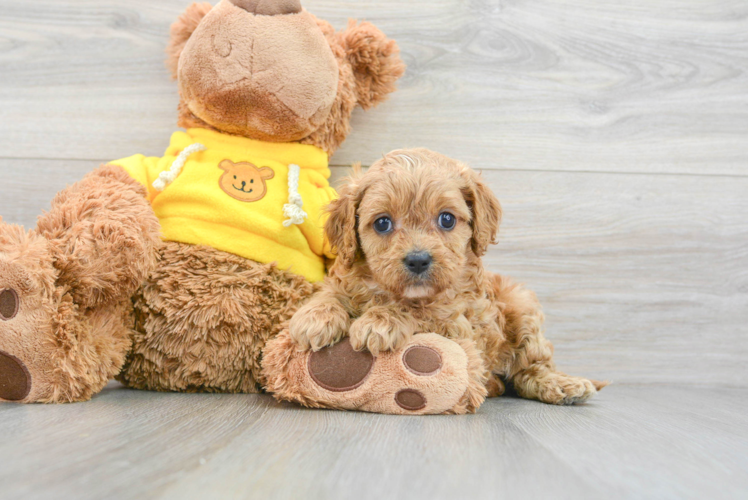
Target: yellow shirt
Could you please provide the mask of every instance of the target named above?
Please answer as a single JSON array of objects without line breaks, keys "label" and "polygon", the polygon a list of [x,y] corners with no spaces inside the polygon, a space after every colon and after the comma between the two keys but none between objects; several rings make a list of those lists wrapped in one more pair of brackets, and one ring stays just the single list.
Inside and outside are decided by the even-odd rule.
[{"label": "yellow shirt", "polygon": [[[167,241],[206,245],[262,263],[276,262],[279,268],[301,275],[313,282],[322,280],[325,272],[324,257],[334,257],[324,234],[324,208],[338,195],[329,185],[328,154],[315,146],[292,143],[269,143],[197,128],[173,134],[169,147],[162,158],[139,155],[111,162],[122,167],[148,190],[148,198],[162,226],[162,238]],[[294,217],[283,213],[289,206]],[[291,176],[291,195],[288,189]],[[296,177],[299,187],[294,189]],[[300,198],[292,195],[297,191]]]}]

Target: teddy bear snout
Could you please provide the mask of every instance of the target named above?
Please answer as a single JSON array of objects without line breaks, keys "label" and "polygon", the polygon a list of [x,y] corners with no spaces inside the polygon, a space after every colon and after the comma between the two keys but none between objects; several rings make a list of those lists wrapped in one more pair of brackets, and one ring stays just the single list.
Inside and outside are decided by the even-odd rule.
[{"label": "teddy bear snout", "polygon": [[[328,40],[312,15],[303,10],[293,15],[263,15],[270,4],[280,13],[299,7],[298,0],[261,1],[257,0],[224,0],[211,10],[201,21],[180,54],[177,75],[180,94],[187,108],[194,116],[221,131],[265,141],[292,142],[301,140],[320,128],[327,119],[337,96],[340,67]],[[245,3],[256,6],[257,15],[244,11]]]},{"label": "teddy bear snout", "polygon": [[233,4],[255,15],[277,15],[297,13],[302,11],[300,0],[228,0]]}]

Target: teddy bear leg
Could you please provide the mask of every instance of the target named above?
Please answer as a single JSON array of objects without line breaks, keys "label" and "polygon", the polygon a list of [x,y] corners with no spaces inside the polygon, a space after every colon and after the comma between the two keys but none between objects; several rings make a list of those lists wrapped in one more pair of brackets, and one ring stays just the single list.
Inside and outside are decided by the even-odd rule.
[{"label": "teddy bear leg", "polygon": [[102,389],[121,367],[130,344],[130,311],[123,303],[103,309],[83,311],[75,304],[67,288],[54,285],[59,274],[51,265],[47,242],[37,235],[27,233],[18,227],[0,224],[0,343],[0,401],[23,402],[64,402],[85,401]]},{"label": "teddy bear leg", "polygon": [[471,340],[451,340],[433,333],[416,334],[404,347],[394,351],[382,352],[376,357],[365,351],[354,351],[347,337],[335,345],[315,352],[299,350],[287,329],[265,346],[262,364],[266,389],[278,399],[296,402],[311,407],[364,411],[391,414],[455,414],[474,413],[486,397],[487,372],[479,352]]},{"label": "teddy bear leg", "polygon": [[191,392],[227,392],[260,393],[260,359],[265,342],[277,334],[301,304],[312,294],[314,287],[302,277],[280,270],[272,265],[259,263],[205,246],[166,242],[161,249],[161,259],[156,269],[134,296],[135,324],[132,350],[118,379],[129,387],[148,390]]},{"label": "teddy bear leg", "polygon": [[147,271],[152,259],[148,252],[158,242],[158,224],[144,197],[144,190],[108,167],[103,167],[57,195],[49,212],[40,218],[37,230],[29,232],[18,226],[0,223],[0,399],[6,401],[31,402],[61,402],[84,401],[100,390],[120,370],[130,344],[131,308],[129,296]]},{"label": "teddy bear leg", "polygon": [[55,334],[60,324],[58,317],[59,305],[63,306],[63,316],[68,317],[73,308],[69,296],[64,298],[55,284],[58,274],[52,265],[52,260],[46,240],[35,234],[27,233],[22,227],[0,223],[0,399],[4,401],[30,402],[52,400],[58,383],[54,363],[48,362],[58,353],[55,343]]}]

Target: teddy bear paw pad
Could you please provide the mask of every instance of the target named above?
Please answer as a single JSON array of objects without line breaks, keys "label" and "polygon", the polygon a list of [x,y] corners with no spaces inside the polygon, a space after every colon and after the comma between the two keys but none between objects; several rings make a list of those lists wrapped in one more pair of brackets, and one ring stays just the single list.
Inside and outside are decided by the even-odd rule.
[{"label": "teddy bear paw pad", "polygon": [[20,303],[17,292],[15,290],[8,288],[0,291],[0,320],[9,320],[13,318],[17,315],[19,308],[19,303]]},{"label": "teddy bear paw pad", "polygon": [[436,374],[442,366],[442,362],[441,355],[435,350],[429,347],[417,345],[408,348],[403,355],[403,363],[410,371],[417,375],[428,376]]},{"label": "teddy bear paw pad", "polygon": [[395,400],[398,405],[405,410],[410,411],[416,411],[425,408],[427,404],[426,397],[417,390],[409,389],[404,389],[399,391],[395,396]]},{"label": "teddy bear paw pad", "polygon": [[[0,398],[9,401],[20,401],[27,397],[31,389],[31,378],[28,370],[24,364],[16,357],[4,352],[0,351]],[[1,307],[0,308],[0,314],[2,314]]]},{"label": "teddy bear paw pad", "polygon": [[308,368],[310,376],[320,386],[327,390],[337,392],[350,391],[364,383],[374,364],[374,357],[367,351],[360,352],[353,349],[348,339],[346,338],[334,346],[311,353],[308,360]]}]

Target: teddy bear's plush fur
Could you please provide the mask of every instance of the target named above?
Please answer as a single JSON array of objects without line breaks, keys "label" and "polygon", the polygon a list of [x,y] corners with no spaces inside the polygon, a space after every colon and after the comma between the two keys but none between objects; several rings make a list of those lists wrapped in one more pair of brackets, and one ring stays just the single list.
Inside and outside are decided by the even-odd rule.
[{"label": "teddy bear's plush fur", "polygon": [[[87,400],[115,376],[130,387],[154,390],[252,392],[261,390],[260,360],[263,347],[316,288],[299,275],[209,247],[161,240],[159,225],[145,188],[118,165],[104,165],[58,194],[33,231],[0,222],[0,399],[27,402],[66,402]],[[267,2],[256,0],[222,0],[218,5],[192,4],[172,27],[167,64],[180,84],[179,126],[204,129],[270,142],[292,142],[316,146],[331,155],[350,132],[350,117],[355,106],[371,107],[385,99],[404,70],[395,44],[369,23],[352,22],[341,33],[301,8],[298,0]]]}]

